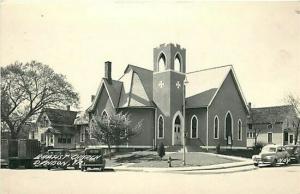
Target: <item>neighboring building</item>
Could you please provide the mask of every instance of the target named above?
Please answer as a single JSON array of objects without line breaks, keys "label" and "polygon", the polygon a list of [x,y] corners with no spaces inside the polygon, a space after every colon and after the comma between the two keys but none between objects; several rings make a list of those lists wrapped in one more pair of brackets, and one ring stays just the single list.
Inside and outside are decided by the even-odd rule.
[{"label": "neighboring building", "polygon": [[70,107],[68,106],[67,110],[55,109],[49,108],[45,108],[39,116],[36,122],[37,124],[37,129],[29,134],[30,139],[38,139],[44,147],[62,148],[66,148],[71,149],[76,147],[76,131],[74,125],[74,121],[78,113],[74,111],[70,111]]},{"label": "neighboring building", "polygon": [[74,128],[76,132],[75,135],[75,147],[78,148],[84,148],[88,146],[97,144],[97,141],[94,139],[90,138],[89,123],[89,119],[87,114],[83,113],[79,113],[74,121]]},{"label": "neighboring building", "polygon": [[289,105],[282,106],[278,106],[257,108],[251,108],[251,115],[247,133],[247,146],[252,147],[255,143],[255,137],[257,133],[257,141],[265,144],[269,144],[271,143],[283,145],[294,144],[295,138],[295,133],[297,121],[297,115],[293,107]]},{"label": "neighboring building", "polygon": [[131,65],[127,66],[122,77],[118,80],[113,80],[111,76],[111,62],[105,62],[105,76],[102,80],[96,94],[88,111],[90,115],[100,115],[98,116],[113,114],[120,112],[131,114],[132,125],[142,120],[142,132],[136,136],[129,139],[129,143],[124,147],[145,148],[156,146],[162,141],[166,146],[174,146],[183,144],[183,137],[186,136],[186,144],[190,146],[209,148],[215,148],[220,143],[221,148],[246,149],[246,125],[249,112],[246,102],[234,71],[233,66],[229,65],[207,69],[186,73],[186,50],[178,45],[168,44],[163,44],[154,49],[153,62],[153,71]]}]

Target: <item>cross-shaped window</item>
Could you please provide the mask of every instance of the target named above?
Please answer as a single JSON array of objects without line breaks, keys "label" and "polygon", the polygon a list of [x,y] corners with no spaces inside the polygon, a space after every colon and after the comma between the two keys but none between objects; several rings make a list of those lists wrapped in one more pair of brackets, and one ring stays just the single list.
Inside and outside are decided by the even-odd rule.
[{"label": "cross-shaped window", "polygon": [[178,80],[176,83],[176,87],[179,89],[181,86],[180,82]]},{"label": "cross-shaped window", "polygon": [[160,81],[158,85],[159,85],[159,86],[161,89],[164,85],[163,81]]}]

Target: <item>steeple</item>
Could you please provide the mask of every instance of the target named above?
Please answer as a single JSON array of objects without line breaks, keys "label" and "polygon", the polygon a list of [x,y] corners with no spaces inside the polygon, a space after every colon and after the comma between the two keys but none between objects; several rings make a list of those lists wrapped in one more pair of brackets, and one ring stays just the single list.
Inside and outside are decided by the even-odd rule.
[{"label": "steeple", "polygon": [[181,46],[177,44],[175,45],[171,43],[170,43],[168,44],[162,44],[158,47],[154,48],[153,55],[154,59],[154,66],[153,68],[154,72],[161,72],[169,70],[178,72],[185,73],[186,69],[186,63],[185,65],[186,59],[186,51],[185,49],[180,47]]}]

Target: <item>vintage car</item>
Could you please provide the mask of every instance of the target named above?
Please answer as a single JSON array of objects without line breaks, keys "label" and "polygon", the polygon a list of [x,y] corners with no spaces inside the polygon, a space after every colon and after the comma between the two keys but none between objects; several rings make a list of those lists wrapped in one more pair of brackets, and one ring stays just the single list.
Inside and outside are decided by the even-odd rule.
[{"label": "vintage car", "polygon": [[290,155],[290,161],[293,163],[300,163],[300,145],[288,145],[284,146],[287,151]]},{"label": "vintage car", "polygon": [[[48,170],[52,169],[53,168],[58,168],[67,169],[67,167],[72,165],[73,161],[71,157],[71,152],[65,149],[51,149],[47,151],[47,155],[49,156],[49,160],[50,160],[48,165],[47,166]],[[73,167],[76,169],[78,169],[78,165]]]},{"label": "vintage car", "polygon": [[81,159],[79,166],[80,164],[81,171],[87,170],[87,168],[98,168],[102,171],[104,170],[106,161],[105,160],[103,156],[103,152],[102,149],[92,148],[86,148],[84,152],[84,156],[82,160]]},{"label": "vintage car", "polygon": [[256,155],[252,156],[252,159],[254,163],[254,166],[257,166],[261,164],[265,164],[269,165],[276,166],[276,164],[281,164],[288,165],[288,164],[290,160],[290,156],[289,154],[283,146],[277,145],[273,145],[267,145],[263,147],[259,155]]}]

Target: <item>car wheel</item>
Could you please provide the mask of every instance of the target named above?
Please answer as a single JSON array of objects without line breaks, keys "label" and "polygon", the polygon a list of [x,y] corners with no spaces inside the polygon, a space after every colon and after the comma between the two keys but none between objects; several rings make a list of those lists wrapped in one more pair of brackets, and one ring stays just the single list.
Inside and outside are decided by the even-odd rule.
[{"label": "car wheel", "polygon": [[81,167],[81,171],[84,171],[84,167],[82,165]]},{"label": "car wheel", "polygon": [[286,166],[289,164],[290,160],[289,156],[288,158],[287,156],[285,163]]},{"label": "car wheel", "polygon": [[271,166],[275,167],[277,162],[277,159],[274,159],[272,163],[271,162]]},{"label": "car wheel", "polygon": [[258,163],[254,163],[254,166],[258,166]]},{"label": "car wheel", "polygon": [[51,170],[51,166],[48,166],[47,169],[50,170]]}]

